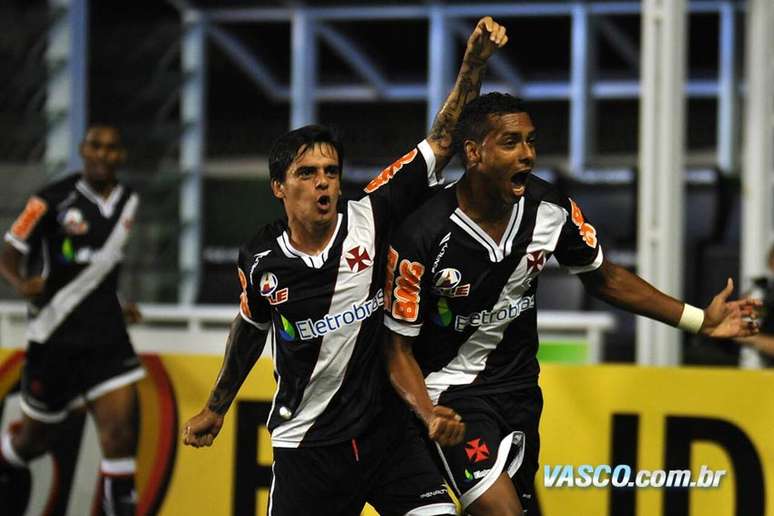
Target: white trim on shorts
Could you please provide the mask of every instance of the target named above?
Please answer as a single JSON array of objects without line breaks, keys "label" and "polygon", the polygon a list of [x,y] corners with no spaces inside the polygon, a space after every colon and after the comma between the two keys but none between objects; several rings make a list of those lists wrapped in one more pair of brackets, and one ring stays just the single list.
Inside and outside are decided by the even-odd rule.
[{"label": "white trim on shorts", "polygon": [[456,506],[452,503],[441,502],[413,508],[403,516],[442,516],[452,515],[456,516],[457,513]]},{"label": "white trim on shorts", "polygon": [[134,369],[116,376],[101,383],[93,387],[83,395],[78,395],[67,404],[63,410],[55,412],[45,412],[35,408],[28,403],[25,399],[26,393],[21,396],[20,405],[23,413],[32,419],[43,423],[52,424],[59,423],[65,420],[70,412],[75,409],[83,407],[87,401],[93,401],[106,394],[112,391],[138,381],[145,376],[145,370],[140,366]]},{"label": "white trim on shorts", "polygon": [[[478,483],[465,493],[460,496],[460,502],[465,510],[486,491],[497,479],[504,470],[512,478],[516,473],[522,464],[526,445],[526,438],[524,432],[518,431],[513,431],[505,436],[501,441],[498,450],[496,462],[484,478]],[[518,454],[506,468],[506,462],[512,445],[521,442],[521,447]]]},{"label": "white trim on shorts", "polygon": [[273,460],[271,470],[272,468],[272,479],[270,489],[268,505],[267,512],[267,516],[271,516],[273,508],[273,498],[275,483],[276,479],[274,471],[275,462]]}]

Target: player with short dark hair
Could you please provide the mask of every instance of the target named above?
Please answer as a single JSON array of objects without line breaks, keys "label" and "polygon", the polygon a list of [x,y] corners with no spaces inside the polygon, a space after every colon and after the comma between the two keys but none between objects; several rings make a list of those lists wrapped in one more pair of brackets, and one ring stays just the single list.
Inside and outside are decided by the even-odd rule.
[{"label": "player with short dark hair", "polygon": [[[538,384],[536,295],[539,275],[550,256],[582,280],[586,288],[594,295],[620,308],[689,330],[716,337],[753,334],[757,326],[746,318],[754,315],[756,304],[753,300],[726,302],[732,290],[732,281],[703,311],[663,294],[643,280],[605,258],[595,230],[573,200],[561,195],[553,185],[531,174],[534,165],[536,130],[521,100],[506,94],[492,93],[469,102],[460,117],[454,141],[467,170],[461,179],[433,197],[405,221],[388,252],[388,270],[385,291],[385,324],[390,330],[386,345],[390,378],[395,388],[428,427],[428,432],[449,480],[467,512],[473,515],[518,515],[532,512],[533,483],[538,464],[539,440],[538,428],[543,398]],[[434,428],[431,414],[442,406],[458,412],[466,426],[463,440],[451,429]]]},{"label": "player with short dark hair", "polygon": [[[288,133],[275,142],[269,157],[272,194],[282,201],[288,219],[267,225],[240,250],[238,272],[242,290],[240,314],[231,327],[224,364],[206,407],[185,425],[185,443],[197,446],[210,445],[222,426],[224,415],[263,348],[263,339],[269,329],[277,386],[268,420],[274,452],[273,475],[269,506],[270,515],[325,514],[358,515],[367,501],[382,514],[456,514],[454,505],[411,420],[410,413],[389,386],[380,358],[385,257],[389,235],[395,225],[429,196],[437,174],[451,157],[451,132],[464,105],[478,95],[485,63],[494,50],[507,42],[506,30],[488,17],[480,20],[470,37],[457,81],[426,139],[375,177],[366,187],[363,199],[340,203],[343,150],[335,136],[322,126],[306,126]],[[434,415],[438,425],[458,424],[454,411],[440,409]]]},{"label": "player with short dark hair", "polygon": [[[144,376],[144,370],[130,342],[125,323],[125,313],[117,297],[119,271],[125,246],[138,206],[138,195],[117,180],[116,171],[125,161],[127,155],[117,128],[105,125],[91,125],[80,147],[84,168],[82,173],[70,175],[45,187],[29,199],[24,210],[5,236],[6,243],[0,256],[0,274],[29,302],[28,345],[22,380],[22,420],[3,433],[0,445],[0,505],[11,511],[23,511],[26,493],[14,488],[19,477],[27,476],[27,462],[47,452],[59,424],[74,410],[85,406],[95,419],[103,455],[100,469],[104,483],[104,507],[107,514],[134,515],[136,503],[134,483],[136,442],[136,382]],[[35,272],[35,263],[42,263],[42,270]],[[134,307],[128,307],[134,318],[138,315]]]}]

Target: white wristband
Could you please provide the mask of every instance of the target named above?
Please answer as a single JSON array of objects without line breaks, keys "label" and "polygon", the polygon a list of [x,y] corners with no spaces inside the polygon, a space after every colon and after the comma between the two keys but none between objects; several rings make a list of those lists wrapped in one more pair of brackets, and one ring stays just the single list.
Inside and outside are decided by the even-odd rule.
[{"label": "white wristband", "polygon": [[704,319],[704,311],[685,302],[680,320],[677,326],[680,329],[692,333],[698,333],[702,326]]}]

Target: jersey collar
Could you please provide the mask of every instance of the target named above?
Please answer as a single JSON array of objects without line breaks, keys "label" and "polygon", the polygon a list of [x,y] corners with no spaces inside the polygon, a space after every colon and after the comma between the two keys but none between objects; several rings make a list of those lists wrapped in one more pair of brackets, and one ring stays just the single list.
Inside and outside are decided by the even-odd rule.
[{"label": "jersey collar", "polygon": [[318,255],[310,255],[294,248],[291,244],[287,229],[277,238],[277,243],[287,258],[300,258],[308,267],[316,269],[322,268],[327,258],[331,248],[338,235],[343,218],[343,214],[339,213],[335,230],[325,247]]},{"label": "jersey collar", "polygon": [[80,193],[94,204],[96,204],[101,214],[106,218],[110,218],[113,214],[120,198],[123,192],[123,188],[119,183],[114,187],[107,199],[104,198],[92,189],[85,180],[81,179],[76,183],[76,187]]},{"label": "jersey collar", "polygon": [[523,197],[513,206],[508,225],[501,240],[498,244],[467,215],[458,207],[451,215],[451,220],[462,229],[477,242],[487,250],[491,262],[498,263],[511,253],[514,240],[519,230],[524,210],[525,198]]}]

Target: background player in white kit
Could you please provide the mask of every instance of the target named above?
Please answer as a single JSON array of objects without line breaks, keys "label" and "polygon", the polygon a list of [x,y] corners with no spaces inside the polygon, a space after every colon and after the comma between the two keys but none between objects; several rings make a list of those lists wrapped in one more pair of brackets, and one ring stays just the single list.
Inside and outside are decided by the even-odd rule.
[{"label": "background player in white kit", "polygon": [[[343,153],[341,144],[327,128],[309,125],[284,135],[274,144],[269,158],[272,192],[282,201],[288,218],[266,226],[240,250],[239,276],[243,291],[240,314],[232,325],[223,366],[206,407],[185,425],[185,443],[197,446],[210,445],[222,426],[224,415],[261,351],[266,333],[272,328],[272,346],[277,387],[268,423],[274,451],[273,478],[269,506],[270,514],[359,514],[366,500],[382,514],[454,514],[455,509],[436,469],[410,421],[410,414],[389,386],[380,360],[382,291],[388,238],[395,225],[429,196],[437,174],[451,157],[451,132],[464,105],[478,95],[485,62],[495,49],[507,43],[506,30],[488,17],[480,20],[470,37],[457,82],[438,115],[428,138],[386,169],[367,186],[364,199],[339,203]],[[456,421],[454,412],[440,408],[433,416],[441,427]]]},{"label": "background player in white kit", "polygon": [[[531,174],[535,159],[535,128],[520,99],[494,92],[475,99],[464,108],[455,132],[455,146],[466,168],[464,178],[441,191],[405,221],[388,253],[388,270],[385,291],[385,325],[392,331],[386,344],[391,383],[428,427],[429,438],[448,447],[435,447],[440,460],[466,511],[474,515],[519,515],[530,510],[539,449],[538,425],[542,408],[542,396],[538,384],[536,300],[538,277],[550,255],[580,279],[592,294],[616,306],[690,331],[720,338],[751,335],[758,330],[753,318],[760,303],[750,300],[726,302],[733,288],[731,280],[706,309],[700,310],[668,296],[604,256],[594,227],[585,219],[579,207],[550,184]],[[451,408],[461,415],[466,427],[462,441],[453,425],[443,429],[433,428],[431,413],[440,406]]]}]

